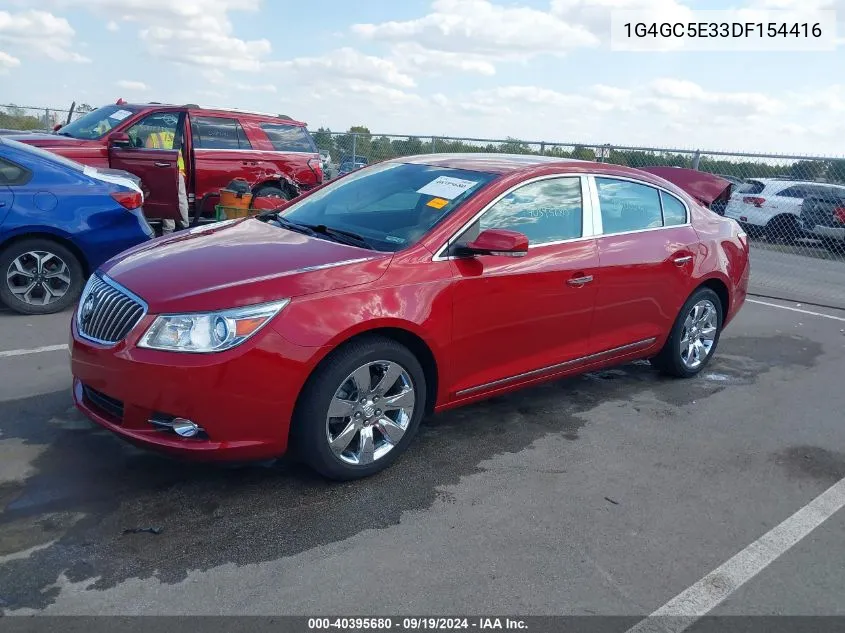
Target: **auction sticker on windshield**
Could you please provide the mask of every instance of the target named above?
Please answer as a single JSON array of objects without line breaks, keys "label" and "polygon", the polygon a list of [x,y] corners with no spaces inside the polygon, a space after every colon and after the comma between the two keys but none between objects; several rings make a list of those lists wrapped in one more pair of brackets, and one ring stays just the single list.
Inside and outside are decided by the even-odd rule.
[{"label": "auction sticker on windshield", "polygon": [[108,118],[114,119],[118,121],[121,121],[128,117],[132,115],[132,111],[122,110],[118,110],[111,114]]},{"label": "auction sticker on windshield", "polygon": [[466,180],[462,179],[445,176],[440,176],[417,191],[417,193],[451,200],[461,195],[477,184],[477,181]]}]

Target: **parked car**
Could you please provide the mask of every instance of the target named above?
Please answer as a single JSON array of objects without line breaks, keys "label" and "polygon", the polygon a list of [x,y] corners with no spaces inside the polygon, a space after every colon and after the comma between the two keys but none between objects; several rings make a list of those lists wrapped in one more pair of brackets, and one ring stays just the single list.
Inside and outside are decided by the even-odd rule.
[{"label": "parked car", "polygon": [[725,215],[738,221],[751,236],[765,234],[768,239],[781,242],[790,242],[805,235],[798,221],[803,200],[810,195],[840,192],[845,192],[845,187],[806,181],[787,180],[779,178],[748,179],[733,194],[725,210]]},{"label": "parked car", "polygon": [[139,176],[147,190],[145,211],[149,219],[178,219],[177,190],[177,150],[144,147],[151,134],[164,132],[175,137],[175,146],[185,148],[189,202],[201,202],[207,194],[214,194],[237,177],[246,179],[256,197],[267,196],[289,199],[320,184],[323,177],[319,153],[304,123],[286,117],[235,110],[208,109],[193,105],[129,104],[120,101],[93,111],[58,129],[55,134],[31,134],[16,139],[96,167],[108,167],[126,170]]},{"label": "parked car", "polygon": [[143,195],[137,178],[128,173],[92,168],[40,149],[14,141],[11,137],[0,137],[0,301],[15,311],[28,314],[41,314],[58,312],[72,305],[78,297],[89,274],[106,261],[123,250],[151,239],[153,232],[142,212]]},{"label": "parked car", "polygon": [[327,180],[333,177],[333,167],[332,158],[330,152],[326,150],[322,150],[318,153],[320,153],[322,168],[323,175],[325,180]]},{"label": "parked car", "polygon": [[354,161],[350,160],[346,160],[341,163],[338,172],[338,176],[344,175],[367,166],[368,164],[367,160],[363,158],[359,158]]},{"label": "parked car", "polygon": [[[292,449],[317,471],[332,479],[354,479],[380,471],[407,449],[425,412],[437,412],[547,380],[646,357],[665,373],[684,378],[698,374],[713,357],[722,331],[744,304],[749,276],[748,241],[737,223],[720,217],[665,179],[632,168],[547,157],[486,154],[438,154],[394,159],[362,169],[257,218],[234,220],[162,238],[111,261],[91,276],[72,322],[72,366],[75,403],[88,417],[122,437],[145,446],[203,459],[270,459]],[[128,301],[136,311],[122,312]]]},{"label": "parked car", "polygon": [[845,188],[841,191],[810,195],[804,199],[800,216],[801,229],[810,236],[820,240],[831,251],[845,253]]},{"label": "parked car", "polygon": [[723,215],[734,187],[733,182],[720,175],[715,175],[697,170],[675,167],[659,166],[655,167],[644,167],[640,169],[667,179],[680,186],[697,200],[719,215]]},{"label": "parked car", "polygon": [[716,174],[721,178],[731,183],[735,188],[743,185],[745,181],[742,179],[734,176],[721,174]]}]

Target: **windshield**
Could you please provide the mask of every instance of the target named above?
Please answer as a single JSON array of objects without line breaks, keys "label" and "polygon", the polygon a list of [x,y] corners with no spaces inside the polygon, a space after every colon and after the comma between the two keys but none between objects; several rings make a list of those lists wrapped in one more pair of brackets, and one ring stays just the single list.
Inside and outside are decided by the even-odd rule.
[{"label": "windshield", "polygon": [[4,138],[0,140],[0,145],[7,145],[18,151],[30,154],[54,163],[59,163],[67,167],[80,171],[85,171],[85,166],[77,162],[49,151],[13,140],[9,138]]},{"label": "windshield", "polygon": [[483,186],[495,178],[496,174],[416,164],[382,163],[348,175],[316,192],[282,211],[283,217],[292,222],[350,232],[360,236],[378,250],[395,252],[415,244],[433,227],[451,213]]},{"label": "windshield", "polygon": [[92,140],[101,138],[124,120],[137,112],[137,107],[124,105],[109,105],[90,112],[60,129],[57,133],[79,139]]}]

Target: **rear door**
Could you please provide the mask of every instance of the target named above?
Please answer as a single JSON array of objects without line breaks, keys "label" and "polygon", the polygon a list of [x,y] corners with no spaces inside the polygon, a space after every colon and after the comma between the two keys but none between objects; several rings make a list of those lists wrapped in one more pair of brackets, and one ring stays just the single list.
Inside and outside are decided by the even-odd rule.
[{"label": "rear door", "polygon": [[[147,218],[164,219],[179,219],[178,194],[178,153],[183,145],[185,110],[167,109],[150,113],[128,128],[127,132],[130,138],[130,147],[109,146],[109,163],[112,168],[125,170],[140,177],[145,195],[144,211]],[[173,136],[173,147],[154,147],[155,143],[151,142],[152,136],[160,133]]]},{"label": "rear door", "polygon": [[666,191],[636,180],[599,176],[590,179],[594,204],[599,210],[595,217],[598,253],[600,264],[593,329],[593,336],[600,351],[616,350],[620,353],[646,346],[665,335],[694,286],[693,273],[697,260],[703,256],[698,247],[699,238],[689,221],[689,211],[683,201]]},{"label": "rear door", "polygon": [[194,158],[194,192],[197,200],[210,193],[215,193],[224,188],[235,178],[244,178],[252,185],[260,182],[262,171],[259,158],[260,152],[252,152],[253,148],[239,120],[232,116],[221,116],[200,114],[191,112],[190,125]]},{"label": "rear door", "polygon": [[311,188],[323,182],[322,161],[317,147],[309,132],[304,126],[285,123],[279,123],[261,122],[258,127],[264,133],[273,148],[272,159],[277,166],[305,189]]}]

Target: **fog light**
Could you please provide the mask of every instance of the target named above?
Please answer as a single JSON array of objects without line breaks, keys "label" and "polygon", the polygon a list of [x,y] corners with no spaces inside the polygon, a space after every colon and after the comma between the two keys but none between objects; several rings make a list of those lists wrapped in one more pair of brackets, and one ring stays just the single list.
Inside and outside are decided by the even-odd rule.
[{"label": "fog light", "polygon": [[194,437],[201,431],[200,427],[192,421],[182,418],[174,418],[171,423],[171,427],[175,433],[182,437]]}]

